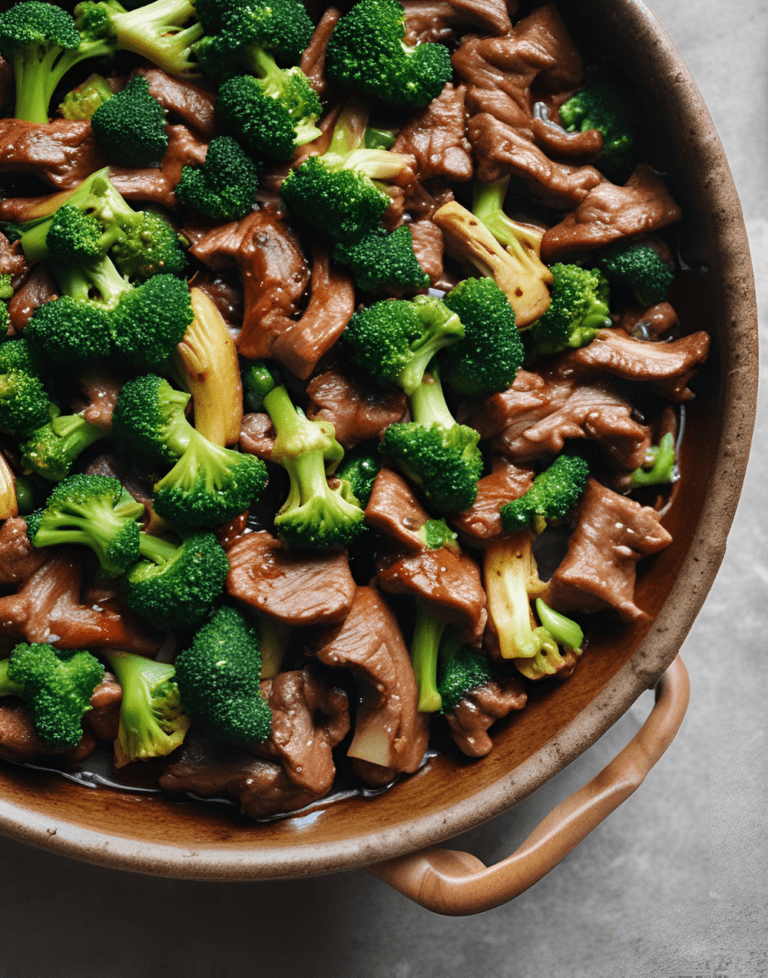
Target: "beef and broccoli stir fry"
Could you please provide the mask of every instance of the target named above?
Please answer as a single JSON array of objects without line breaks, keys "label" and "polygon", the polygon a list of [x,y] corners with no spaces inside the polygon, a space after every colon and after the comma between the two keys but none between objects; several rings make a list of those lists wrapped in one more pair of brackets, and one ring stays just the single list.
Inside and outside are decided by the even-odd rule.
[{"label": "beef and broccoli stir fry", "polygon": [[166,793],[231,798],[253,819],[294,811],[327,795],[342,768],[360,787],[379,788],[419,768],[435,741],[476,759],[493,750],[494,723],[525,707],[532,685],[565,681],[587,651],[590,624],[608,613],[627,623],[648,618],[635,601],[636,565],[672,542],[662,518],[677,481],[681,416],[710,337],[680,321],[667,298],[678,268],[667,231],[682,215],[659,173],[644,159],[632,98],[606,55],[580,56],[554,3],[367,0],[331,7],[295,0],[160,0],[125,10],[117,0],[85,1],[70,9],[24,0],[0,15],[0,541],[0,755],[19,762],[57,757],[65,767],[108,747],[121,778],[147,769]]}]

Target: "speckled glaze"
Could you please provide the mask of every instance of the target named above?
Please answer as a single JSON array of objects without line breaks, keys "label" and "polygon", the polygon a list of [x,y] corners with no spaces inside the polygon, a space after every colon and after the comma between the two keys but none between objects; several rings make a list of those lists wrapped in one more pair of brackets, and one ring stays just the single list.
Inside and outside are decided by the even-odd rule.
[{"label": "speckled glaze", "polygon": [[605,629],[590,637],[590,647],[571,680],[535,693],[524,711],[512,718],[495,738],[495,750],[480,763],[444,754],[379,798],[346,798],[307,814],[258,826],[237,817],[232,807],[178,802],[156,796],[125,794],[102,789],[87,790],[53,775],[0,766],[0,831],[16,839],[97,864],[156,875],[213,880],[250,880],[305,876],[367,865],[436,844],[495,816],[529,795],[588,747],[626,711],[642,691],[655,683],[673,660],[705,598],[720,565],[746,467],[756,407],[758,349],[754,287],[741,209],[717,133],[688,71],[660,25],[640,0],[582,0],[562,5],[567,20],[584,19],[608,39],[628,73],[637,79],[637,92],[652,127],[653,163],[667,173],[667,182],[685,215],[680,232],[681,255],[698,273],[685,275],[671,298],[684,323],[711,331],[715,349],[697,379],[698,398],[687,408],[687,428],[681,463],[683,481],[665,522],[675,538],[672,546],[641,566],[636,602],[653,616],[653,624]]}]

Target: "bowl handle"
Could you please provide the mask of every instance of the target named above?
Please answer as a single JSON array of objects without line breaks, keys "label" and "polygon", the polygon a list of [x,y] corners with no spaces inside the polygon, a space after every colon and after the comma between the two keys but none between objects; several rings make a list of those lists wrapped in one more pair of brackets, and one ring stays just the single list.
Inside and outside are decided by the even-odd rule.
[{"label": "bowl handle", "polygon": [[469,853],[439,848],[430,848],[369,866],[372,872],[411,899],[430,910],[447,915],[468,915],[482,912],[506,903],[540,880],[613,811],[638,788],[674,738],[684,717],[689,699],[689,683],[687,671],[679,655],[671,664],[656,687],[656,702],[648,718],[627,746],[593,779],[553,809],[512,855],[489,867]]}]

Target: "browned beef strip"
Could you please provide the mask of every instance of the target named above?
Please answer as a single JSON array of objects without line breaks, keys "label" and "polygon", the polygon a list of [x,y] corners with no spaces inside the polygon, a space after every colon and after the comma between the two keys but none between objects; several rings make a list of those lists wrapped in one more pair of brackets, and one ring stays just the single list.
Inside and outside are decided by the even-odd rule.
[{"label": "browned beef strip", "polygon": [[444,181],[437,179],[425,185],[416,179],[409,187],[405,188],[404,199],[404,206],[407,213],[414,221],[421,220],[430,220],[436,211],[445,204],[453,200],[454,196],[452,190]]},{"label": "browned beef strip", "polygon": [[[34,175],[57,190],[71,190],[93,172],[106,165],[106,161],[94,138],[89,121],[77,121],[57,120],[43,124],[8,118],[0,119],[0,172],[28,173]],[[9,216],[3,213],[3,219],[12,220]]]},{"label": "browned beef strip", "polygon": [[520,464],[561,451],[566,440],[583,438],[599,441],[611,462],[620,468],[632,470],[643,464],[646,451],[651,443],[650,429],[632,418],[632,404],[612,388],[609,381],[596,378],[578,383],[574,377],[559,377],[520,370],[511,388],[472,405],[469,411],[461,413],[460,421],[478,429],[482,438],[490,440],[492,450]]},{"label": "browned beef strip", "polygon": [[26,521],[21,517],[10,517],[0,527],[0,585],[12,585],[19,584],[26,580],[49,559],[50,553],[44,549],[35,548],[29,539]]},{"label": "browned beef strip", "polygon": [[152,656],[159,650],[163,637],[132,615],[116,597],[107,608],[96,602],[92,605],[81,599],[83,564],[81,555],[61,548],[49,549],[49,559],[30,576],[16,593],[0,597],[0,635],[19,641],[50,642],[63,649],[98,648],[110,647]]},{"label": "browned beef strip", "polygon": [[412,222],[407,225],[411,234],[414,253],[421,268],[429,277],[431,286],[436,287],[444,275],[444,239],[442,230],[433,222],[427,219],[421,219]]},{"label": "browned beef strip", "polygon": [[275,430],[269,414],[259,412],[244,415],[239,444],[241,449],[266,461],[270,461],[276,436]]},{"label": "browned beef strip", "polygon": [[558,224],[548,230],[542,239],[541,254],[542,260],[550,264],[570,254],[593,250],[625,237],[631,237],[658,230],[680,219],[681,211],[660,178],[648,165],[640,164],[624,186],[617,186],[606,180],[599,184]]},{"label": "browned beef strip", "polygon": [[326,686],[305,670],[278,673],[273,679],[262,681],[261,688],[272,713],[271,733],[267,741],[249,748],[255,756],[280,763],[287,776],[293,784],[320,797],[329,791],[335,776],[335,767],[331,749],[342,740],[349,730],[350,724],[347,696],[342,689]]},{"label": "browned beef strip", "polygon": [[512,711],[522,709],[527,703],[527,693],[518,677],[506,677],[491,680],[472,690],[461,699],[454,709],[447,713],[446,717],[453,741],[464,754],[471,757],[484,757],[491,751],[493,744],[487,731],[495,721],[506,716]]},{"label": "browned beef strip", "polygon": [[601,329],[595,339],[585,347],[562,354],[558,359],[556,370],[561,377],[575,376],[581,378],[602,374],[609,374],[625,380],[652,383],[669,399],[679,402],[689,400],[694,396],[687,386],[698,365],[706,359],[711,340],[707,333],[700,331],[670,342],[651,342],[633,339],[622,328]]},{"label": "browned beef strip", "polygon": [[419,532],[430,518],[429,514],[420,503],[405,480],[399,474],[385,466],[381,468],[375,479],[370,498],[365,511],[366,523],[382,531],[397,544],[405,549],[419,552],[425,549],[425,544]]},{"label": "browned beef strip", "polygon": [[353,769],[367,784],[378,785],[389,783],[398,773],[415,771],[421,763],[428,741],[428,714],[418,713],[418,689],[409,655],[395,616],[375,588],[359,587],[350,613],[340,626],[320,632],[312,650],[322,662],[330,666],[350,669],[355,678],[359,698],[353,740],[347,755],[353,758]]},{"label": "browned beef strip", "polygon": [[195,131],[208,142],[217,134],[215,119],[215,96],[210,92],[188,81],[176,78],[157,68],[139,68],[134,73],[145,77],[149,85],[149,92],[162,106],[166,111],[177,117],[189,128]]},{"label": "browned beef strip", "polygon": [[316,373],[307,383],[307,393],[310,399],[306,415],[311,419],[320,419],[333,423],[336,439],[347,450],[363,441],[377,437],[390,424],[402,421],[406,416],[408,410],[406,397],[398,388],[381,386],[369,379],[363,385],[332,363],[328,368]]},{"label": "browned beef strip", "polygon": [[430,612],[456,629],[462,641],[468,644],[479,644],[487,621],[486,599],[478,566],[468,554],[456,554],[449,546],[436,550],[425,550],[419,553],[396,553],[378,560],[376,579],[382,590],[396,595],[407,594],[425,605]]},{"label": "browned beef strip", "polygon": [[412,117],[400,131],[392,148],[393,152],[411,154],[416,158],[418,164],[416,178],[421,181],[437,177],[443,177],[452,181],[465,181],[471,179],[473,174],[472,148],[466,136],[465,100],[465,86],[455,87],[449,82],[440,95],[425,108]]},{"label": "browned beef strip", "polygon": [[276,336],[271,346],[271,355],[300,378],[306,380],[310,375],[323,355],[333,346],[345,328],[355,309],[355,286],[351,275],[341,267],[332,263],[330,249],[317,243],[313,248],[313,257],[310,284],[310,297],[306,308],[298,320],[290,323]]},{"label": "browned beef strip", "polygon": [[466,511],[450,515],[450,525],[461,534],[462,539],[477,547],[485,545],[489,540],[500,535],[503,531],[501,522],[500,507],[513,499],[520,498],[532,485],[535,473],[531,467],[519,467],[503,456],[496,456],[493,460],[492,472],[479,480],[477,496],[472,507]]},{"label": "browned beef strip", "polygon": [[679,323],[675,309],[665,300],[650,307],[630,307],[623,312],[617,324],[628,334],[638,339],[651,340],[661,337]]},{"label": "browned beef strip", "polygon": [[234,332],[241,327],[243,316],[243,296],[241,288],[225,276],[207,272],[196,272],[194,276],[190,281],[190,286],[198,288],[208,296],[214,304],[224,320],[229,330]]},{"label": "browned beef strip", "polygon": [[0,230],[0,275],[9,275],[13,279],[26,273],[30,270],[19,242],[10,243],[6,236]]},{"label": "browned beef strip", "polygon": [[346,551],[303,553],[288,552],[281,542],[264,530],[243,536],[231,547],[228,553],[231,568],[227,580],[227,592],[262,614],[294,626],[334,624],[343,619],[352,607],[356,586],[349,569]]},{"label": "browned beef strip", "polygon": [[490,183],[509,175],[524,181],[530,195],[546,206],[562,210],[571,210],[587,197],[592,190],[603,182],[604,178],[594,167],[573,165],[554,161],[528,137],[527,133],[497,119],[487,111],[473,116],[468,125],[469,138],[478,161],[477,177],[480,181]]},{"label": "browned beef strip", "polygon": [[550,582],[552,605],[567,614],[570,609],[588,613],[613,607],[624,621],[643,619],[648,616],[633,603],[637,563],[641,558],[658,552],[668,546],[673,538],[661,524],[659,514],[653,509],[612,491],[591,478],[578,508],[576,529],[570,538],[566,556],[556,570]]},{"label": "browned beef strip", "polygon": [[47,269],[43,264],[37,264],[32,269],[10,300],[8,306],[9,315],[11,324],[17,333],[23,332],[36,310],[42,305],[58,296],[58,289]]},{"label": "browned beef strip", "polygon": [[172,210],[176,204],[175,188],[181,178],[184,165],[203,166],[207,152],[207,142],[201,141],[186,125],[167,125],[169,144],[162,158],[160,167],[134,168],[111,166],[109,172],[110,178],[118,191],[127,201],[153,204]]},{"label": "browned beef strip", "polygon": [[104,367],[92,367],[78,378],[78,384],[84,396],[83,400],[73,402],[73,409],[82,414],[86,421],[100,428],[111,429],[113,411],[119,395],[122,384],[117,378]]},{"label": "browned beef strip", "polygon": [[530,124],[535,143],[550,159],[583,165],[595,162],[603,151],[603,138],[598,129],[574,132],[566,132],[563,128],[544,119],[535,117]]},{"label": "browned beef strip", "polygon": [[430,42],[446,42],[452,40],[459,29],[465,26],[491,34],[503,34],[511,29],[510,14],[514,14],[517,8],[515,0],[452,0],[403,0],[406,16],[406,43],[411,44]]},{"label": "browned beef strip", "polygon": [[328,81],[325,76],[325,53],[329,39],[341,15],[341,11],[337,7],[329,6],[323,13],[313,33],[309,44],[302,54],[299,67],[309,80],[314,90],[322,97],[326,95],[329,85]]},{"label": "browned beef strip", "polygon": [[84,730],[83,736],[77,747],[63,752],[54,751],[37,735],[26,704],[18,700],[4,698],[0,703],[0,756],[19,763],[23,763],[63,753],[63,756],[73,763],[83,760],[91,754],[96,745],[94,738],[89,731]]},{"label": "browned beef strip", "polygon": [[96,688],[91,698],[92,709],[86,712],[84,716],[84,724],[98,739],[114,741],[117,737],[119,728],[120,708],[122,701],[122,688],[111,673],[105,673],[104,679]]}]

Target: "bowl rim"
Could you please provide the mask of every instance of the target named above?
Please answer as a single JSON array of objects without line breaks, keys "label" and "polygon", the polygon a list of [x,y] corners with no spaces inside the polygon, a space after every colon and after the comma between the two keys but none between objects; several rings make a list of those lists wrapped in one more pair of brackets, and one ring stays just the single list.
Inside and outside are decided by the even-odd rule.
[{"label": "bowl rim", "polygon": [[506,811],[538,788],[590,746],[630,707],[642,692],[655,684],[677,654],[719,570],[745,475],[757,406],[758,367],[756,298],[751,264],[743,261],[749,247],[742,211],[728,163],[711,117],[687,67],[661,23],[641,0],[591,0],[590,7],[609,21],[615,21],[619,7],[628,32],[643,36],[643,55],[658,86],[663,86],[685,143],[696,148],[696,171],[710,203],[708,215],[724,293],[728,347],[736,351],[728,359],[731,368],[723,378],[723,421],[713,464],[721,476],[708,494],[693,539],[666,602],[634,655],[567,725],[505,778],[450,808],[419,815],[404,831],[402,826],[367,831],[348,839],[314,845],[300,843],[268,849],[244,845],[218,849],[214,844],[189,847],[139,841],[72,823],[54,811],[49,815],[30,811],[10,797],[0,797],[0,832],[13,839],[97,865],[153,875],[200,880],[262,880],[314,875],[360,867],[415,851],[468,830]]}]

